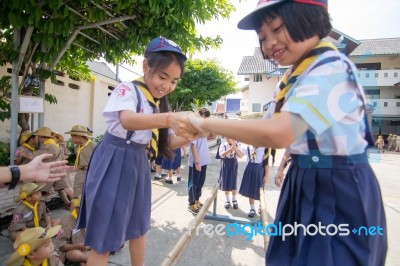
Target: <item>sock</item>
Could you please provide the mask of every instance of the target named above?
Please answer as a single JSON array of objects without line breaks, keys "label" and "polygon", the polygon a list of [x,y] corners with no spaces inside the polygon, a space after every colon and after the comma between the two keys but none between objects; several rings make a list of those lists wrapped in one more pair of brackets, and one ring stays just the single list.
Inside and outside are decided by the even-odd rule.
[{"label": "sock", "polygon": [[229,202],[230,202],[230,198],[229,195],[226,195],[226,201]]},{"label": "sock", "polygon": [[252,204],[250,205],[251,209],[255,210],[255,204]]},{"label": "sock", "polygon": [[236,195],[232,195],[232,201],[236,201]]},{"label": "sock", "polygon": [[172,179],[172,176],[166,176],[168,177],[165,179],[170,180]]}]

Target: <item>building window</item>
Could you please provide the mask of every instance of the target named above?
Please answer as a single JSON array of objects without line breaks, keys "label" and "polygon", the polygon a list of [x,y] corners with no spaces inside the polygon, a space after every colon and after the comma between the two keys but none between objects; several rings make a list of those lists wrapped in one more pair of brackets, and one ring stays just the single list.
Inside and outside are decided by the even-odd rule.
[{"label": "building window", "polygon": [[369,78],[369,73],[366,73],[365,77],[368,78]]},{"label": "building window", "polygon": [[252,106],[252,112],[261,112],[261,104],[259,103],[253,103]]},{"label": "building window", "polygon": [[253,81],[256,82],[262,82],[262,75],[260,74],[255,74],[253,78]]},{"label": "building window", "polygon": [[377,95],[379,96],[380,94],[380,90],[378,89],[370,89],[372,90],[367,89],[366,91],[365,89],[365,94],[368,95]]},{"label": "building window", "polygon": [[398,77],[398,73],[396,71],[394,74],[394,77]]},{"label": "building window", "polygon": [[388,73],[384,73],[384,77],[387,78],[388,77]]},{"label": "building window", "polygon": [[396,107],[400,107],[400,102],[396,102]]},{"label": "building window", "polygon": [[376,107],[377,106],[377,102],[372,102],[373,107]]},{"label": "building window", "polygon": [[384,107],[388,107],[388,102],[384,102]]},{"label": "building window", "polygon": [[379,74],[377,73],[375,73],[375,78],[378,78],[379,76]]}]

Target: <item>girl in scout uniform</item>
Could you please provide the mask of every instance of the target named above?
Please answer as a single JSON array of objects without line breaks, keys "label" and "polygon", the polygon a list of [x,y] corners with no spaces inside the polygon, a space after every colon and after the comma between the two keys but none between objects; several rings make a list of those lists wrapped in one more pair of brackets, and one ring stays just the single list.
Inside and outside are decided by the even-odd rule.
[{"label": "girl in scout uniform", "polygon": [[87,172],[87,168],[92,154],[96,145],[95,143],[91,141],[91,135],[89,131],[88,133],[87,127],[80,125],[74,125],[71,130],[64,134],[71,134],[72,141],[75,145],[75,151],[76,157],[74,166],[76,170],[73,189],[74,191],[74,198],[78,198],[82,194],[84,181]]},{"label": "girl in scout uniform", "polygon": [[51,220],[48,210],[44,201],[41,200],[41,192],[45,184],[27,183],[20,186],[20,192],[16,200],[19,203],[13,212],[13,218],[8,229],[10,233],[12,240],[15,240],[19,234],[29,228],[36,227],[50,228],[53,225],[60,224],[60,219]]},{"label": "girl in scout uniform", "polygon": [[54,251],[54,246],[52,242],[52,237],[58,235],[61,227],[62,226],[58,225],[48,229],[48,230],[40,227],[30,228],[23,232],[19,235],[14,243],[15,252],[12,255],[7,262],[6,266],[29,266],[33,265],[50,266],[62,266],[64,265]]},{"label": "girl in scout uniform", "polygon": [[227,138],[225,142],[219,148],[218,152],[221,158],[221,166],[219,182],[220,184],[220,189],[225,192],[226,200],[224,206],[227,210],[230,206],[230,197],[229,192],[233,193],[232,194],[232,205],[234,209],[238,209],[238,204],[236,199],[237,189],[238,158],[240,158],[244,155],[240,149],[239,144],[231,138]]},{"label": "girl in scout uniform", "polygon": [[[387,250],[386,223],[380,188],[375,175],[368,161],[366,147],[374,145],[370,132],[366,114],[364,91],[358,80],[357,70],[353,63],[332,44],[321,40],[329,34],[331,28],[326,0],[260,0],[255,10],[241,20],[237,26],[241,29],[256,30],[263,55],[283,66],[291,66],[278,83],[274,118],[261,121],[201,119],[191,114],[190,121],[200,134],[211,131],[247,143],[257,146],[288,149],[292,160],[283,184],[275,218],[275,226],[301,224],[311,232],[305,234],[303,229],[297,227],[297,233],[283,238],[277,230],[272,232],[266,256],[266,264],[270,266],[283,265],[384,265]],[[362,226],[368,227],[375,226],[381,227],[384,233],[373,235],[352,233]],[[187,137],[193,136],[193,133],[182,130],[174,133]],[[344,228],[343,232],[338,232],[339,225]],[[319,232],[312,234],[319,225]]]},{"label": "girl in scout uniform", "polygon": [[265,148],[261,147],[256,147],[249,145],[245,151],[246,158],[248,163],[245,169],[239,191],[240,194],[248,198],[249,198],[250,210],[248,214],[250,218],[254,217],[256,213],[255,208],[255,200],[260,200],[260,188],[264,185],[267,180],[267,176],[264,174],[268,174],[268,170],[262,168],[269,168],[268,163],[263,167],[264,154]]},{"label": "girl in scout uniform", "polygon": [[152,40],[146,49],[143,65],[144,76],[132,82],[125,82],[118,85],[110,96],[103,113],[106,121],[107,129],[102,140],[95,148],[87,172],[81,206],[77,224],[77,228],[86,228],[85,244],[93,249],[89,252],[88,265],[106,265],[110,251],[118,250],[128,239],[132,265],[144,265],[145,235],[150,227],[151,193],[151,185],[150,168],[146,148],[149,144],[149,153],[155,158],[159,152],[164,156],[171,156],[169,149],[178,148],[189,141],[174,135],[168,128],[182,128],[187,126],[188,120],[187,113],[168,113],[169,105],[166,96],[174,90],[184,70],[184,64],[186,57],[175,43],[163,37],[159,37]]}]

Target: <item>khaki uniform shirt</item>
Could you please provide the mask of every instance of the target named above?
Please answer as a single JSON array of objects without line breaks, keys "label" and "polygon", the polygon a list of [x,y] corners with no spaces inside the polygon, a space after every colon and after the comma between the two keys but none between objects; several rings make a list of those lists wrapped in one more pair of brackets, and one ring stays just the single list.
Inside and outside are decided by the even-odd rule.
[{"label": "khaki uniform shirt", "polygon": [[[9,231],[12,232],[18,231],[23,229],[24,228],[33,228],[35,227],[34,222],[34,215],[33,210],[32,210],[24,204],[21,201],[14,210],[13,214],[13,218],[9,227]],[[45,213],[49,212],[46,206],[44,201],[41,200],[38,205],[38,210],[39,224],[40,226],[45,228],[47,226],[46,222],[44,218],[45,217]]]}]

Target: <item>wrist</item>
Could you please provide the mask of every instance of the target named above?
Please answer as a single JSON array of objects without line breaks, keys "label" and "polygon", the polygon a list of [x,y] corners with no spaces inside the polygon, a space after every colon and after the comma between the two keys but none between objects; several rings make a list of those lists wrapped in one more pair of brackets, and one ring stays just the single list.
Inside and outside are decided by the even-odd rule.
[{"label": "wrist", "polygon": [[170,115],[170,112],[166,113],[166,128],[170,128],[170,123],[169,119]]},{"label": "wrist", "polygon": [[196,165],[200,165],[200,162],[198,161],[193,163]]},{"label": "wrist", "polygon": [[9,186],[9,190],[13,189],[17,186],[20,181],[20,170],[18,166],[14,165],[10,166],[7,167],[9,168],[11,175],[11,181],[5,184]]}]

